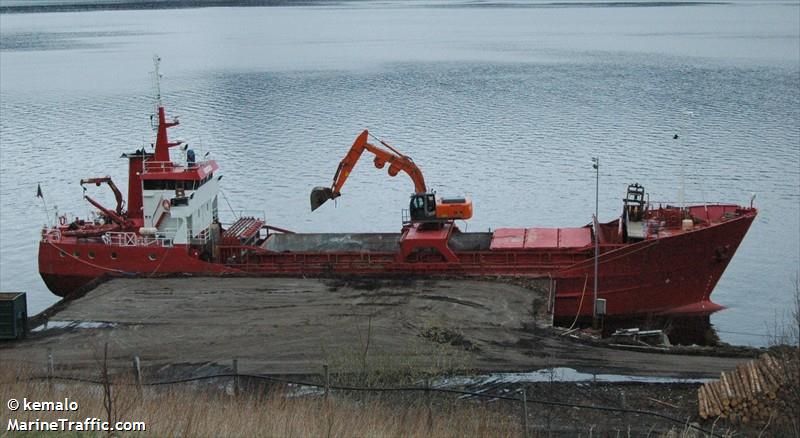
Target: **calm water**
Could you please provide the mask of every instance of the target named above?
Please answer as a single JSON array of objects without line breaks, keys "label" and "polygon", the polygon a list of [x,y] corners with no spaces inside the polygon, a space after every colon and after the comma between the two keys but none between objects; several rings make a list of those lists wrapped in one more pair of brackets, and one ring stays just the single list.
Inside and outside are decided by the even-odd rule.
[{"label": "calm water", "polygon": [[[127,163],[118,156],[153,140],[148,118],[153,106],[149,72],[153,53],[162,55],[163,93],[168,110],[183,121],[174,136],[212,154],[222,166],[224,193],[235,208],[263,211],[271,223],[300,231],[398,231],[401,211],[413,186],[404,177],[388,178],[365,162],[354,172],[337,204],[310,213],[307,196],[312,186],[329,184],[337,164],[361,129],[368,128],[414,158],[439,193],[472,195],[476,208],[469,231],[506,226],[580,226],[589,223],[594,206],[594,175],[589,157],[601,157],[600,217],[606,221],[618,215],[627,183],[642,182],[655,200],[676,200],[683,162],[688,200],[748,203],[753,192],[761,212],[712,297],[729,308],[711,318],[725,342],[762,345],[769,327],[789,309],[800,262],[800,6],[797,2],[708,4],[615,7],[602,2],[568,5],[533,3],[360,2],[317,6],[66,12],[0,15],[0,289],[28,291],[31,311],[40,311],[56,300],[39,278],[36,265],[37,233],[48,217],[35,193],[40,182],[49,208],[88,215],[78,179],[109,174],[124,187]],[[111,205],[111,193],[91,186],[90,193]]]}]

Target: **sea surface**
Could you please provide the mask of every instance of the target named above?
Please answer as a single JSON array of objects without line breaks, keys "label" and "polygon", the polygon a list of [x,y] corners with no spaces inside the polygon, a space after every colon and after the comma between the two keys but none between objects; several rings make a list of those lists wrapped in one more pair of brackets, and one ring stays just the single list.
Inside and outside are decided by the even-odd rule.
[{"label": "sea surface", "polygon": [[[583,226],[594,212],[595,180],[591,157],[600,157],[600,219],[609,221],[619,215],[627,183],[643,183],[653,200],[677,201],[683,178],[687,201],[751,203],[761,211],[711,298],[729,308],[711,317],[723,341],[762,346],[789,315],[800,269],[800,5],[797,1],[669,2],[519,2],[499,1],[363,1],[263,7],[191,7],[151,9],[171,2],[146,2],[132,9],[117,1],[62,11],[63,2],[0,1],[0,205],[0,291],[27,291],[31,314],[57,301],[38,276],[36,254],[40,229],[57,211],[89,216],[91,208],[83,199],[80,178],[110,175],[122,188],[127,185],[126,162],[119,156],[154,141],[149,119],[154,107],[151,71],[153,54],[161,56],[162,92],[167,111],[182,122],[171,134],[219,161],[224,176],[221,209],[259,211],[273,224],[299,231],[397,231],[413,185],[402,175],[391,179],[365,159],[351,176],[340,199],[312,213],[309,208],[310,188],[329,184],[337,165],[359,132],[366,128],[413,158],[438,193],[472,196],[476,216],[464,227],[472,231],[507,226]],[[114,201],[107,187],[89,187],[88,193],[110,206]],[[8,7],[23,4],[45,5],[30,14]],[[39,183],[45,200],[35,197]]]}]

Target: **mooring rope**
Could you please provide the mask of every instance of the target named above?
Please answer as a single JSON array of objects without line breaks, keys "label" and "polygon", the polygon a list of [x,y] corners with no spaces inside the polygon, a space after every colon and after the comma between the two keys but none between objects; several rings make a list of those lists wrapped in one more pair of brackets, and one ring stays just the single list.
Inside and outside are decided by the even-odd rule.
[{"label": "mooring rope", "polygon": [[80,262],[98,269],[115,272],[122,274],[128,274],[128,272],[121,270],[112,268],[108,268],[103,266],[97,265],[82,259],[69,253],[69,252],[64,250],[53,243],[49,240],[46,242],[61,252],[59,253],[65,254],[70,257]]},{"label": "mooring rope", "polygon": [[582,308],[582,305],[584,298],[588,281],[588,272],[585,277],[585,282],[583,288],[579,305],[576,315],[576,316],[572,324],[567,331],[572,330],[576,324],[579,318],[580,312]]}]

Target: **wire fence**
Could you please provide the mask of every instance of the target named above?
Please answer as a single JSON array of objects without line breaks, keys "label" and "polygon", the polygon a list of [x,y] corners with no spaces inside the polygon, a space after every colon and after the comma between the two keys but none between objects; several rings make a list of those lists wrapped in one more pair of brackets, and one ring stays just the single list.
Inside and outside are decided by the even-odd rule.
[{"label": "wire fence", "polygon": [[53,374],[42,376],[33,376],[19,380],[26,381],[47,381],[58,380],[100,385],[117,385],[147,387],[154,387],[181,384],[216,379],[234,379],[234,391],[239,393],[239,379],[249,379],[296,386],[323,389],[326,395],[329,391],[339,391],[383,393],[421,392],[427,394],[435,393],[504,401],[522,404],[526,408],[525,418],[527,418],[527,403],[532,403],[537,405],[584,409],[607,412],[642,415],[661,419],[678,425],[696,430],[709,436],[718,437],[724,437],[695,424],[691,423],[687,420],[674,417],[657,412],[638,409],[554,401],[528,397],[525,390],[521,389],[522,397],[437,387],[426,386],[368,387],[330,384],[326,376],[326,382],[322,383],[300,380],[282,378],[269,375],[240,373],[222,373],[150,382],[142,382],[140,371],[136,367],[136,383],[130,382],[111,382],[71,376],[61,376]]}]

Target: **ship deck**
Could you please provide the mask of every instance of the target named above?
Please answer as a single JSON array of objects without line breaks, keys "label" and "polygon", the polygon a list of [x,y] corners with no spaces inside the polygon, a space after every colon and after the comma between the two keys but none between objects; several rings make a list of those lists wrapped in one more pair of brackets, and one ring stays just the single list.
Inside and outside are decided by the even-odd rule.
[{"label": "ship deck", "polygon": [[[344,252],[377,253],[397,252],[400,246],[401,233],[301,233],[291,234],[273,233],[260,245],[264,249],[276,252]],[[489,250],[493,239],[493,233],[487,232],[480,232],[476,233],[453,233],[447,244],[455,251],[478,251]]]}]

